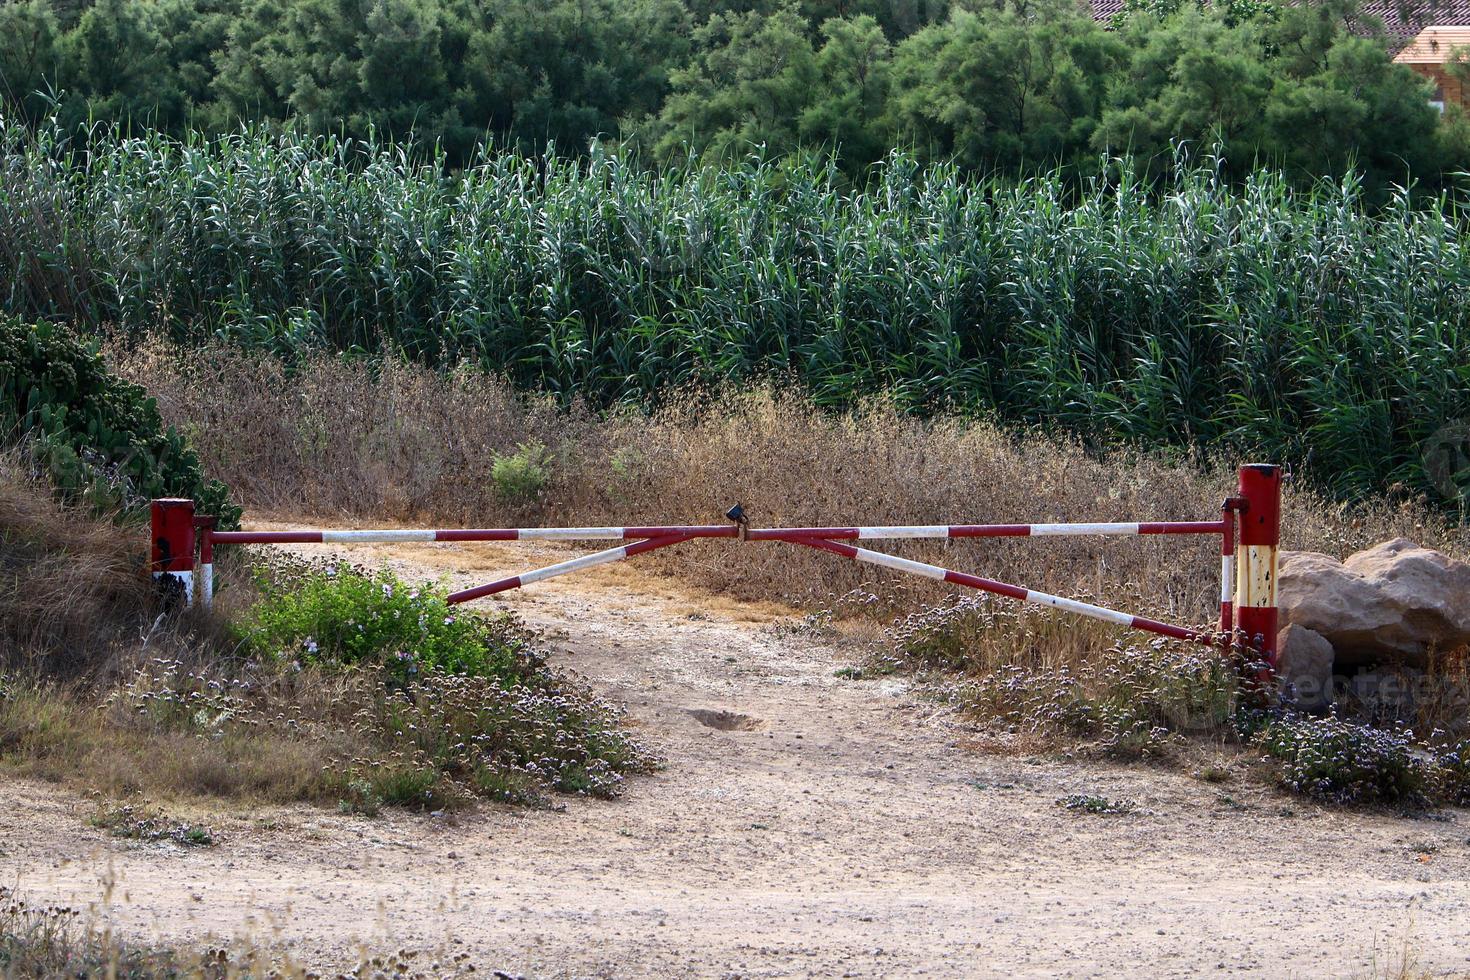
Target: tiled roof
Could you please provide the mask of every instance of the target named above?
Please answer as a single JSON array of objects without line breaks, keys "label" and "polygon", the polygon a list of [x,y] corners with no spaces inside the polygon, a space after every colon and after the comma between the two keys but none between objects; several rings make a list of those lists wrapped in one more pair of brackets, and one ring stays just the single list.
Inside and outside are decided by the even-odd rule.
[{"label": "tiled roof", "polygon": [[1470,26],[1435,25],[1424,29],[1397,54],[1395,61],[1407,64],[1442,64],[1447,61],[1452,49],[1459,47],[1470,47]]},{"label": "tiled roof", "polygon": [[1410,39],[1429,25],[1457,26],[1470,24],[1470,0],[1424,0],[1420,2],[1397,2],[1393,0],[1363,0],[1361,11],[1382,21],[1390,38]]},{"label": "tiled roof", "polygon": [[[1363,15],[1382,21],[1389,37],[1401,43],[1413,37],[1428,26],[1470,26],[1470,0],[1363,0],[1360,11]],[[1094,18],[1102,22],[1122,11],[1125,0],[1088,0]]]}]

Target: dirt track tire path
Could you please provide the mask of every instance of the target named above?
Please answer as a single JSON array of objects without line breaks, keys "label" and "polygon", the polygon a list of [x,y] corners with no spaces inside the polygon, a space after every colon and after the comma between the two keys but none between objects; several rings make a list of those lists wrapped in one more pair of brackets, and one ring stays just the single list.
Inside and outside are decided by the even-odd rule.
[{"label": "dirt track tire path", "polygon": [[[303,807],[223,818],[227,837],[215,848],[185,851],[113,841],[85,824],[89,803],[47,785],[0,783],[0,880],[34,899],[98,906],[109,883],[108,915],[122,930],[175,940],[253,932],[290,945],[304,961],[332,960],[358,943],[467,951],[478,966],[532,977],[1087,976],[1133,973],[1153,977],[1241,971],[1278,976],[1375,975],[1395,964],[1406,937],[1421,966],[1441,973],[1470,971],[1470,829],[1461,810],[1442,822],[1327,811],[1240,783],[1215,787],[1170,770],[976,753],[963,726],[891,680],[853,681],[834,676],[845,655],[827,644],[770,629],[781,611],[691,595],[625,566],[612,566],[514,593],[502,602],[551,635],[557,661],[624,703],[668,768],[633,780],[620,801],[570,800],[563,813],[489,808],[451,823],[400,813],[369,821]],[[553,546],[341,549],[356,563],[393,565],[403,575],[471,584],[565,555]],[[1074,814],[1056,803],[1073,792],[1133,798],[1140,811],[1120,818]],[[729,712],[751,720],[729,730],[709,726],[690,711]]]}]

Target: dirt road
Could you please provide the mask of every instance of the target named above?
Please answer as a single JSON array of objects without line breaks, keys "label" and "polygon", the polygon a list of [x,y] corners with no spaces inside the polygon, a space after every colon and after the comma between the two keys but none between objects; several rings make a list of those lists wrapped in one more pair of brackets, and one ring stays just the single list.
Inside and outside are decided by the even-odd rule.
[{"label": "dirt road", "polygon": [[[633,780],[621,801],[570,800],[563,813],[490,809],[452,823],[400,814],[369,821],[306,808],[216,817],[226,836],[218,847],[187,851],[115,841],[86,825],[87,805],[48,786],[0,785],[0,880],[35,898],[93,905],[111,880],[110,915],[121,927],[171,939],[252,929],[291,945],[303,959],[331,958],[362,940],[468,952],[480,968],[528,976],[688,977],[1090,975],[1188,976],[1231,971],[1284,976],[1379,975],[1396,965],[1406,935],[1422,966],[1436,972],[1470,971],[1470,821],[1458,810],[1442,821],[1330,812],[1239,782],[1213,786],[1171,771],[976,753],[963,726],[891,679],[853,681],[834,676],[846,656],[839,648],[772,629],[784,612],[694,596],[627,566],[612,566],[514,593],[503,602],[551,634],[559,662],[626,704],[668,766],[661,774]],[[392,564],[405,575],[475,583],[565,554],[548,545],[351,548],[354,562]],[[1057,799],[1076,792],[1135,799],[1139,811],[1125,816],[1092,816],[1061,809]]]}]

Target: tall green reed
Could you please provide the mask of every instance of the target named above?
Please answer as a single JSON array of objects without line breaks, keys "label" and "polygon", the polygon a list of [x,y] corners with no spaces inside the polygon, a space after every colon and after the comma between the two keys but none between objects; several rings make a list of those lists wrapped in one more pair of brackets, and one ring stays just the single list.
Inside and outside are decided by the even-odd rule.
[{"label": "tall green reed", "polygon": [[0,306],[14,313],[167,334],[184,343],[215,336],[284,354],[307,348],[375,352],[391,349],[436,365],[470,360],[504,373],[517,384],[595,403],[655,400],[674,387],[775,374],[794,376],[827,406],[883,389],[916,410],[945,406],[1081,433],[1085,438],[1268,456],[1295,464],[1327,490],[1349,497],[1396,484],[1430,491],[1422,447],[1444,425],[1470,416],[1470,258],[1463,217],[1446,198],[1415,201],[1405,192],[1369,210],[1355,178],[1300,191],[1269,170],[1232,187],[1208,160],[1180,167],[1164,186],[1144,182],[1125,160],[1080,189],[1055,175],[1025,180],[976,180],[895,153],[856,191],[820,157],[648,172],[618,155],[594,151],[585,161],[488,153],[462,172],[403,147],[247,132],[216,140],[94,135],[83,145],[0,121]]}]

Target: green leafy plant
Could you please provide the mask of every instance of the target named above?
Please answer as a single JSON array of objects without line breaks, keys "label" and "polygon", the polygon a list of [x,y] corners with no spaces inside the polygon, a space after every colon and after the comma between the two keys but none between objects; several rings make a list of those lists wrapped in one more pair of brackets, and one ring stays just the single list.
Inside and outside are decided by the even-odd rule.
[{"label": "green leafy plant", "polygon": [[446,591],[432,584],[408,585],[386,570],[369,577],[342,565],[322,570],[297,570],[282,577],[261,577],[262,598],[249,610],[240,628],[247,644],[259,654],[307,664],[346,666],[369,663],[380,666],[401,683],[413,682],[432,672],[513,678],[530,652],[508,618],[493,619],[456,610],[445,601]]},{"label": "green leafy plant", "polygon": [[497,456],[492,463],[491,476],[497,495],[504,501],[510,503],[531,503],[535,501],[550,478],[551,464],[551,452],[542,444],[535,441],[519,445],[514,453]]},{"label": "green leafy plant", "polygon": [[50,323],[29,324],[0,315],[0,424],[9,429],[0,436],[28,441],[32,453],[54,484],[69,496],[89,502],[100,511],[119,509],[136,512],[152,498],[172,496],[193,497],[201,513],[217,515],[223,528],[237,526],[241,510],[229,502],[227,487],[204,478],[197,456],[177,431],[163,424],[155,403],[142,388],[116,377],[107,368],[96,345]]}]

